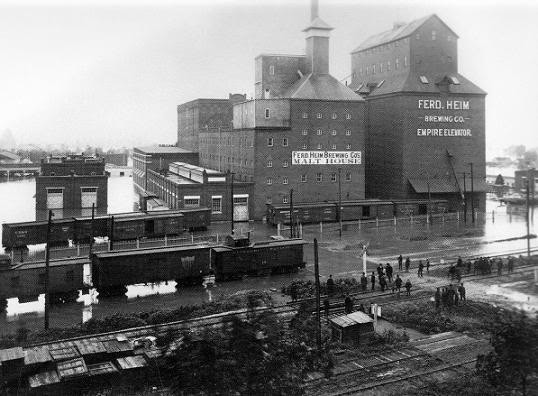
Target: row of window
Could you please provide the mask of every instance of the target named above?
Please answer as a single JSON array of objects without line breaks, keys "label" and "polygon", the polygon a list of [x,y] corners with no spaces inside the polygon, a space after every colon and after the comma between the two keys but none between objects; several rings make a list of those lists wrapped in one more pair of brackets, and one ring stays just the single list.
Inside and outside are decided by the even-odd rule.
[{"label": "row of window", "polygon": [[[271,117],[271,109],[269,108],[265,108],[264,114],[266,119],[267,119]],[[316,114],[316,118],[319,119],[323,119],[324,117],[322,112],[317,112]],[[307,112],[303,112],[302,114],[302,118],[304,119],[308,119],[309,117],[309,113]],[[338,114],[334,111],[331,115],[331,119],[333,119],[333,120],[338,118]],[[351,120],[352,118],[351,114],[347,112],[345,114],[345,119],[347,120]]]},{"label": "row of window", "polygon": [[[323,145],[325,144],[319,143],[315,146],[317,149],[318,150],[322,150],[326,149],[326,146]],[[329,149],[329,145],[327,145],[327,149],[333,150],[337,150],[337,145],[335,144],[331,144]],[[309,148],[308,144],[304,143],[303,143],[301,147],[302,150],[305,150]],[[352,149],[352,144],[348,143],[347,143],[345,147],[348,150]],[[267,146],[272,147],[272,144],[269,144],[269,141]]]},{"label": "row of window", "polygon": [[[400,40],[385,44],[375,47],[368,49],[358,53],[359,56],[365,56],[380,52],[388,51],[400,46],[402,44],[409,42],[409,38],[405,38]],[[432,29],[430,37],[432,41],[436,41],[440,37],[436,31]],[[449,42],[455,41],[455,37],[449,34],[446,36],[446,40]],[[416,40],[420,40],[424,37],[420,33],[416,33],[415,38]]]},{"label": "row of window", "polygon": [[[232,164],[242,166],[252,166],[254,165],[254,161],[250,161],[246,159],[242,158],[231,157],[222,155],[220,156],[220,160],[224,163]],[[207,159],[211,161],[219,161],[219,155],[217,154],[210,154],[202,152],[200,154],[202,158]]]},{"label": "row of window", "polygon": [[[316,133],[318,136],[323,135],[323,130],[320,128],[319,127],[316,131]],[[330,131],[330,133],[332,136],[336,136],[337,134],[337,130],[334,129]],[[346,129],[345,131],[345,135],[347,136],[351,136],[351,131],[350,129]],[[308,135],[308,129],[303,129],[301,134],[305,136]],[[328,130],[327,132],[329,132]]]},{"label": "row of window", "polygon": [[[330,176],[330,181],[334,183],[336,183],[338,179],[337,178],[337,173],[331,173]],[[348,182],[352,182],[351,172],[346,172],[344,181]],[[316,174],[316,182],[323,182],[323,174],[320,172]],[[309,180],[306,174],[302,174],[300,178],[301,183],[305,183]],[[268,185],[272,185],[273,183],[273,178],[271,177],[267,177],[266,180],[266,184]],[[289,182],[289,178],[285,176],[286,177],[282,177],[282,184],[287,185]]]},{"label": "row of window", "polygon": [[[209,137],[201,137],[200,143],[205,144],[210,144],[215,145],[219,144],[223,145],[232,146],[236,145],[237,143],[233,141],[231,137],[229,136],[220,137],[216,136]],[[238,138],[240,147],[253,147],[253,139],[240,137],[242,138]]]},{"label": "row of window", "polygon": [[[267,147],[273,147],[275,142],[274,138],[270,137],[271,138],[267,138]],[[282,141],[282,146],[284,147],[288,147],[288,138],[283,138]],[[345,145],[347,150],[351,149],[351,144],[349,143]],[[336,144],[331,145],[331,150],[336,150]],[[318,149],[319,149],[323,148],[323,144],[319,143],[318,144]],[[303,143],[303,149],[305,149],[309,146],[305,143],[304,145]],[[348,135],[346,130],[346,136],[351,136],[349,135]]]}]

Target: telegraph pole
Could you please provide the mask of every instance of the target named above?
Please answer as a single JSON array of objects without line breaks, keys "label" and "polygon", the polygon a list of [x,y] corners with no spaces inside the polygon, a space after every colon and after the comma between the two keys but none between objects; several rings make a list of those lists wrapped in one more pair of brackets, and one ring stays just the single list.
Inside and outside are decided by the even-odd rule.
[{"label": "telegraph pole", "polygon": [[45,306],[44,327],[45,331],[49,329],[49,320],[50,298],[50,238],[53,214],[52,210],[49,210],[47,228],[46,239],[45,262]]},{"label": "telegraph pole", "polygon": [[471,185],[471,200],[472,218],[472,222],[474,225],[475,221],[475,217],[474,200],[474,181],[473,168],[473,164],[471,161],[470,165],[470,169]]},{"label": "telegraph pole", "polygon": [[293,213],[293,189],[291,189],[290,192],[290,238],[294,238],[294,232]]},{"label": "telegraph pole", "polygon": [[315,277],[316,299],[316,313],[317,327],[316,336],[317,340],[318,352],[322,351],[321,350],[321,328],[320,305],[320,290],[319,269],[318,246],[317,238],[314,238],[314,257]]},{"label": "telegraph pole", "polygon": [[467,200],[466,181],[466,172],[463,172],[463,183],[464,189],[463,200],[464,218],[464,224],[466,224],[467,212]]},{"label": "telegraph pole", "polygon": [[[527,237],[527,255],[529,261],[530,259],[530,204],[529,200],[530,196],[530,179],[531,178],[527,177],[526,199],[526,215]],[[530,176],[530,172],[529,170],[528,176]]]},{"label": "telegraph pole", "polygon": [[92,203],[92,213],[90,225],[90,234],[89,247],[89,251],[88,256],[91,261],[91,257],[93,245],[93,241],[94,225],[95,207],[95,203]]},{"label": "telegraph pole", "polygon": [[231,182],[231,235],[234,235],[234,172],[230,172]]},{"label": "telegraph pole", "polygon": [[338,168],[338,182],[339,194],[338,192],[339,202],[338,212],[339,222],[339,234],[340,240],[342,237],[342,205],[341,178],[341,168]]}]

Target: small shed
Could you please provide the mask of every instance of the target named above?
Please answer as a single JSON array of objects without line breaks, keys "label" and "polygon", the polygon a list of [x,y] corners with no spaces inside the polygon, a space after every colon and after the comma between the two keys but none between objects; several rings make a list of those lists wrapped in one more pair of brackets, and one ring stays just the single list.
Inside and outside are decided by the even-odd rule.
[{"label": "small shed", "polygon": [[132,344],[127,340],[123,340],[115,338],[116,339],[110,339],[102,342],[105,348],[109,358],[117,358],[132,355],[134,349]]},{"label": "small shed", "polygon": [[360,343],[367,342],[374,332],[373,319],[368,315],[360,311],[331,318],[330,323],[333,340],[343,343],[356,345]]}]

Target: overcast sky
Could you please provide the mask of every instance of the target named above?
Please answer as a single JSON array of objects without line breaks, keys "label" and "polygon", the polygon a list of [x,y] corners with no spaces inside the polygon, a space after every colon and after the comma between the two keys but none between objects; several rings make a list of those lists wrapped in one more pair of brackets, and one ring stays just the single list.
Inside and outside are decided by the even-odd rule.
[{"label": "overcast sky", "polygon": [[[224,98],[231,92],[253,95],[254,57],[261,53],[300,54],[304,52],[304,37],[301,31],[309,22],[309,0],[151,1],[53,1],[0,0],[0,132],[10,128],[18,143],[119,146],[129,147],[151,143],[174,143],[176,139],[176,105],[200,97]],[[538,124],[538,112],[536,106],[538,51],[535,43],[538,36],[538,7],[530,1],[406,1],[320,0],[320,16],[336,29],[331,34],[330,64],[331,74],[340,79],[350,74],[350,51],[369,36],[391,28],[395,21],[408,22],[434,12],[459,35],[459,72],[486,91],[487,142],[489,154],[500,152],[503,147],[514,144],[538,145],[534,129]]]}]

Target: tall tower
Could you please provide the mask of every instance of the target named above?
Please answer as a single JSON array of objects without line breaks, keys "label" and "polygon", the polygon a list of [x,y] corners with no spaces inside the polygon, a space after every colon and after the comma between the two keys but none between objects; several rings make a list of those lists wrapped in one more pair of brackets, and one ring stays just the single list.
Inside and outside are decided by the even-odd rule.
[{"label": "tall tower", "polygon": [[311,0],[311,19],[310,24],[304,31],[306,35],[306,62],[305,69],[306,73],[319,74],[329,74],[329,43],[330,31],[334,29],[331,27],[319,17],[319,5],[318,0]]}]

